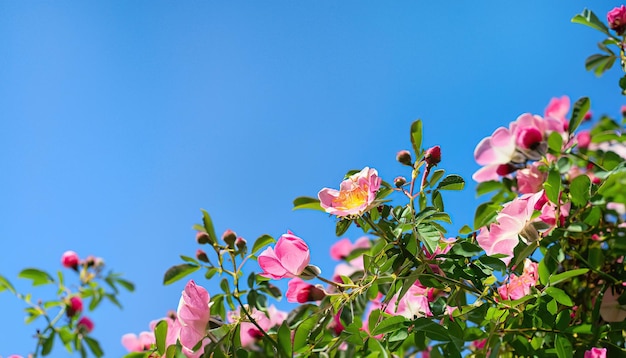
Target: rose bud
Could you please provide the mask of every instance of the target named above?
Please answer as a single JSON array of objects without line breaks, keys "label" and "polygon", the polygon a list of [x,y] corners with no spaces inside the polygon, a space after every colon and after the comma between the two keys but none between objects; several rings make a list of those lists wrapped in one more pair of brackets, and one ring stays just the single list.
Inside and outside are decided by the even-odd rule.
[{"label": "rose bud", "polygon": [[222,234],[222,239],[230,248],[234,248],[234,244],[237,238],[236,233],[229,229]]},{"label": "rose bud", "polygon": [[92,320],[87,317],[83,316],[78,322],[77,325],[77,329],[82,332],[89,333],[94,329],[94,324]]},{"label": "rose bud", "polygon": [[196,240],[198,244],[206,244],[210,243],[209,236],[206,232],[198,232],[196,235]]},{"label": "rose bud", "polygon": [[206,252],[200,249],[199,248],[196,252],[196,258],[200,261],[207,263],[209,263],[210,262],[206,253]]},{"label": "rose bud", "polygon": [[238,237],[235,243],[236,247],[240,250],[244,250],[245,249],[247,245],[247,241],[243,238],[242,237]]},{"label": "rose bud", "polygon": [[82,300],[80,296],[72,296],[67,303],[66,313],[68,317],[72,317],[78,313],[83,310],[83,304]]},{"label": "rose bud", "polygon": [[412,160],[410,152],[406,150],[402,150],[398,152],[396,156],[396,160],[402,164],[409,166],[412,166]]},{"label": "rose bud", "polygon": [[428,164],[429,167],[436,166],[441,160],[441,153],[440,146],[433,146],[425,151],[424,157],[424,161]]},{"label": "rose bud", "polygon": [[610,28],[615,31],[618,35],[622,35],[626,29],[626,6],[622,5],[613,9],[607,13],[607,20]]},{"label": "rose bud", "polygon": [[62,254],[61,262],[63,267],[69,268],[76,269],[80,261],[80,260],[76,252],[72,251],[67,251]]},{"label": "rose bud", "polygon": [[406,178],[399,176],[394,179],[394,185],[399,188],[406,184]]},{"label": "rose bud", "polygon": [[296,303],[304,303],[314,301],[318,301],[322,299],[326,296],[325,292],[321,289],[313,285],[306,283],[302,279],[298,278],[293,278],[288,284],[288,289],[285,296],[286,296],[288,302]]}]

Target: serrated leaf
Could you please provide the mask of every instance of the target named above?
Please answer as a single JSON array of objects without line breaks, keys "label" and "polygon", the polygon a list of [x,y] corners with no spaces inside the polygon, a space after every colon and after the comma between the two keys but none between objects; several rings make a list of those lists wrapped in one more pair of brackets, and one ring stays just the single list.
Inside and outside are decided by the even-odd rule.
[{"label": "serrated leaf", "polygon": [[582,13],[574,16],[571,20],[571,22],[585,25],[595,29],[609,36],[611,36],[607,27],[591,10],[584,9]]},{"label": "serrated leaf", "polygon": [[179,280],[192,273],[198,270],[200,266],[189,264],[182,264],[170,267],[166,272],[164,276],[163,283],[164,285],[168,285]]},{"label": "serrated leaf", "polygon": [[554,275],[549,278],[549,284],[551,285],[555,285],[561,282],[569,279],[573,277],[581,275],[586,273],[590,270],[586,268],[581,268],[583,269],[576,269],[568,271],[558,274]]},{"label": "serrated leaf", "polygon": [[21,271],[18,275],[18,277],[32,280],[32,285],[35,286],[51,283],[55,282],[54,281],[53,277],[46,272],[38,269],[32,268],[28,268]]},{"label": "serrated leaf", "polygon": [[465,182],[463,178],[461,176],[452,174],[447,176],[438,184],[437,189],[442,190],[462,190],[464,187]]},{"label": "serrated leaf", "polygon": [[295,199],[294,198],[293,205],[293,210],[306,209],[310,209],[314,210],[325,211],[325,209],[321,207],[319,199],[311,197],[303,196],[302,196]]},{"label": "serrated leaf", "polygon": [[545,293],[554,298],[559,303],[569,307],[573,306],[573,302],[569,296],[566,292],[558,288],[550,286],[545,289]]},{"label": "serrated leaf", "polygon": [[422,139],[422,122],[419,118],[418,120],[414,121],[411,126],[411,141],[415,155],[419,157],[421,153]]},{"label": "serrated leaf", "polygon": [[571,199],[573,204],[579,207],[583,207],[587,204],[590,198],[590,194],[591,184],[590,178],[586,175],[580,175],[573,179],[570,185],[570,193]]},{"label": "serrated leaf", "polygon": [[276,240],[272,237],[269,235],[265,234],[256,239],[253,245],[252,249],[253,250],[249,253],[253,255],[262,248],[268,245],[276,242]]},{"label": "serrated leaf", "polygon": [[570,135],[575,131],[583,120],[585,116],[589,110],[590,106],[590,101],[588,97],[582,97],[576,101],[574,105],[572,110],[572,114],[571,118],[569,122],[568,131]]},{"label": "serrated leaf", "polygon": [[390,332],[398,330],[401,328],[403,328],[406,320],[406,318],[402,316],[393,316],[384,319],[377,325],[371,333],[373,336]]}]

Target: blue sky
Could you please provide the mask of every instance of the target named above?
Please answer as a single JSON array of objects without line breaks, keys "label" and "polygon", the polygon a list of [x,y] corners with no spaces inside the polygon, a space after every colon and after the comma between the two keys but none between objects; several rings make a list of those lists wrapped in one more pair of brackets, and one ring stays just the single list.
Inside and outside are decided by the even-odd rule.
[{"label": "blue sky", "polygon": [[[132,1],[0,1],[0,179],[0,274],[12,279],[24,293],[29,287],[15,276],[27,265],[57,271],[61,254],[68,249],[103,257],[109,266],[138,285],[135,294],[122,294],[123,312],[108,304],[90,315],[97,324],[92,336],[100,340],[109,358],[126,353],[119,342],[122,334],[147,329],[148,322],[176,308],[184,282],[162,287],[162,275],[169,266],[180,263],[179,254],[193,255],[197,246],[191,226],[200,221],[200,207],[211,212],[218,232],[230,228],[250,241],[265,233],[278,237],[289,229],[310,243],[313,261],[330,275],[333,267],[326,250],[335,240],[333,219],[320,212],[291,211],[291,200],[300,195],[314,195],[323,187],[337,187],[346,171],[371,165],[387,181],[408,172],[394,160],[396,151],[409,148],[409,124],[418,117],[424,121],[425,145],[441,145],[443,157],[440,167],[465,177],[469,184],[462,193],[445,193],[446,207],[459,227],[472,221],[476,200],[470,175],[478,168],[471,155],[477,142],[525,112],[541,113],[552,96],[591,96],[593,113],[617,115],[624,101],[617,88],[618,68],[599,79],[584,70],[584,59],[595,51],[602,34],[569,21],[587,5],[601,16],[620,3],[604,1],[445,2],[305,1],[174,2]],[[5,292],[0,294],[4,325],[0,355],[26,354],[36,346],[32,336],[37,324],[24,326],[20,302]],[[211,292],[217,292],[217,285],[198,276],[194,277]],[[68,356],[59,345],[53,357]]]}]

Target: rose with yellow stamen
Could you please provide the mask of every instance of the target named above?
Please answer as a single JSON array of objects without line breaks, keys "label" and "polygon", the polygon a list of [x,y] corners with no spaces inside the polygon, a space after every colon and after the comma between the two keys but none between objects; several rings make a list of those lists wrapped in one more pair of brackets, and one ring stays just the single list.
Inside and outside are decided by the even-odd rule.
[{"label": "rose with yellow stamen", "polygon": [[380,187],[381,181],[376,170],[366,167],[358,173],[352,175],[341,183],[340,190],[325,188],[321,190],[318,194],[321,206],[329,213],[341,217],[353,215],[361,215],[370,208],[376,197],[376,194]]}]

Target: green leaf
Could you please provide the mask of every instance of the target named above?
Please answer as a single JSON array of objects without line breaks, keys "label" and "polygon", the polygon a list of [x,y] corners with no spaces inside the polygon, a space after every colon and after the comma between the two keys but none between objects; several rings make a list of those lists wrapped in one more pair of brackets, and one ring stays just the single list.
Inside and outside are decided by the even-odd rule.
[{"label": "green leaf", "polygon": [[436,169],[431,175],[429,182],[429,186],[432,188],[436,183],[438,181],[442,178],[446,170],[440,169]]},{"label": "green leaf", "polygon": [[321,207],[319,199],[311,197],[303,196],[302,196],[295,199],[294,198],[293,205],[293,210],[306,209],[310,209],[322,211],[326,210]]},{"label": "green leaf", "polygon": [[115,281],[123,287],[130,292],[133,292],[135,289],[135,285],[131,282],[124,279],[118,278],[116,278]]},{"label": "green leaf", "polygon": [[102,357],[104,354],[100,346],[98,341],[92,338],[85,336],[83,338],[92,352],[96,357]]},{"label": "green leaf", "polygon": [[559,201],[559,196],[561,188],[561,177],[559,172],[554,168],[549,171],[548,177],[546,181],[543,185],[545,190],[546,195],[551,202],[558,205]]},{"label": "green leaf", "polygon": [[582,97],[576,101],[573,107],[572,114],[571,118],[569,122],[568,131],[570,135],[575,131],[583,120],[585,116],[589,110],[590,106],[590,101],[588,97]]},{"label": "green leaf", "polygon": [[465,182],[463,178],[461,176],[452,174],[447,176],[438,184],[437,189],[442,190],[462,190],[464,187]]},{"label": "green leaf", "polygon": [[289,326],[285,320],[278,330],[278,343],[284,356],[287,357],[293,357],[292,350],[291,332]]},{"label": "green leaf", "polygon": [[21,271],[18,275],[18,277],[33,280],[32,285],[35,286],[51,283],[55,282],[54,281],[53,277],[46,272],[38,269],[32,268],[28,268]]},{"label": "green leaf", "polygon": [[418,234],[421,242],[425,244],[429,252],[429,253],[433,253],[436,249],[438,244],[441,237],[441,233],[439,231],[434,225],[430,224],[420,224],[417,229]]},{"label": "green leaf", "polygon": [[431,198],[433,206],[439,210],[440,211],[444,211],[444,205],[441,193],[440,194],[439,190],[434,190]]},{"label": "green leaf", "polygon": [[319,317],[315,316],[311,316],[303,321],[297,326],[296,331],[294,336],[293,347],[294,351],[298,351],[302,348],[306,346],[308,342],[308,338],[312,330],[315,326]]},{"label": "green leaf", "polygon": [[192,273],[198,270],[201,267],[199,266],[188,264],[181,264],[174,266],[170,267],[166,272],[164,276],[163,283],[164,285],[168,285],[179,280]]},{"label": "green leaf", "polygon": [[573,306],[573,302],[566,292],[558,288],[550,286],[545,289],[545,293],[554,298],[559,303],[569,307]]},{"label": "green leaf", "polygon": [[563,335],[557,335],[555,345],[556,349],[558,358],[569,358],[573,357],[573,348],[571,342]]},{"label": "green leaf", "polygon": [[272,237],[269,235],[265,234],[256,239],[253,245],[252,250],[250,253],[254,255],[254,254],[262,248],[268,245],[276,242],[276,240]]},{"label": "green leaf", "polygon": [[479,183],[476,188],[476,192],[477,196],[481,196],[490,192],[503,188],[503,183],[499,181],[498,181],[490,180],[492,181],[487,181]]},{"label": "green leaf", "polygon": [[411,141],[415,154],[419,157],[421,153],[422,139],[422,123],[420,119],[414,121],[411,126]]},{"label": "green leaf", "polygon": [[11,293],[15,294],[16,292],[13,286],[4,276],[0,275],[0,292],[5,291],[3,290],[8,289]]},{"label": "green leaf", "polygon": [[603,22],[599,20],[597,16],[590,10],[584,9],[582,13],[575,16],[571,19],[571,22],[585,25],[595,29],[609,36],[611,36],[607,27]]},{"label": "green leaf", "polygon": [[168,328],[168,323],[164,320],[160,320],[162,321],[159,321],[155,328],[155,334],[157,350],[158,351],[160,355],[164,355],[166,350],[166,340]]},{"label": "green leaf", "polygon": [[551,285],[555,285],[561,282],[576,276],[578,276],[586,273],[590,270],[586,268],[581,268],[583,269],[576,269],[568,271],[558,274],[554,275],[549,278],[549,284]]},{"label": "green leaf", "polygon": [[203,224],[206,231],[209,237],[209,241],[211,245],[215,245],[217,242],[217,238],[213,224],[210,216],[206,210],[202,209],[201,210],[203,214]]},{"label": "green leaf", "polygon": [[562,137],[560,133],[556,131],[554,131],[549,135],[548,140],[548,146],[551,151],[555,154],[559,154],[561,151],[563,143],[563,141]]},{"label": "green leaf", "polygon": [[374,329],[371,333],[374,336],[394,331],[399,330],[404,327],[406,318],[402,316],[392,316],[382,320]]},{"label": "green leaf", "polygon": [[499,205],[490,202],[486,202],[478,206],[475,213],[474,222],[474,229],[477,230],[485,226],[493,221],[497,214],[498,210],[500,207]]},{"label": "green leaf", "polygon": [[336,236],[342,236],[348,229],[352,223],[352,220],[347,219],[343,219],[339,221],[338,221],[336,225]]},{"label": "green leaf", "polygon": [[42,348],[41,355],[43,356],[47,356],[51,351],[53,347],[54,340],[56,335],[56,331],[53,330],[48,337],[45,338],[42,344]]},{"label": "green leaf", "polygon": [[598,77],[602,76],[601,75],[612,67],[616,59],[616,56],[612,54],[609,55],[595,54],[588,57],[585,62],[585,68],[589,71],[593,70],[594,74]]},{"label": "green leaf", "polygon": [[586,206],[590,198],[590,194],[591,184],[590,178],[586,175],[579,175],[573,179],[570,185],[570,194],[572,202],[575,206],[581,207]]},{"label": "green leaf", "polygon": [[462,256],[467,257],[471,257],[480,254],[483,250],[482,248],[469,242],[465,241],[462,241],[452,245],[451,253]]}]

